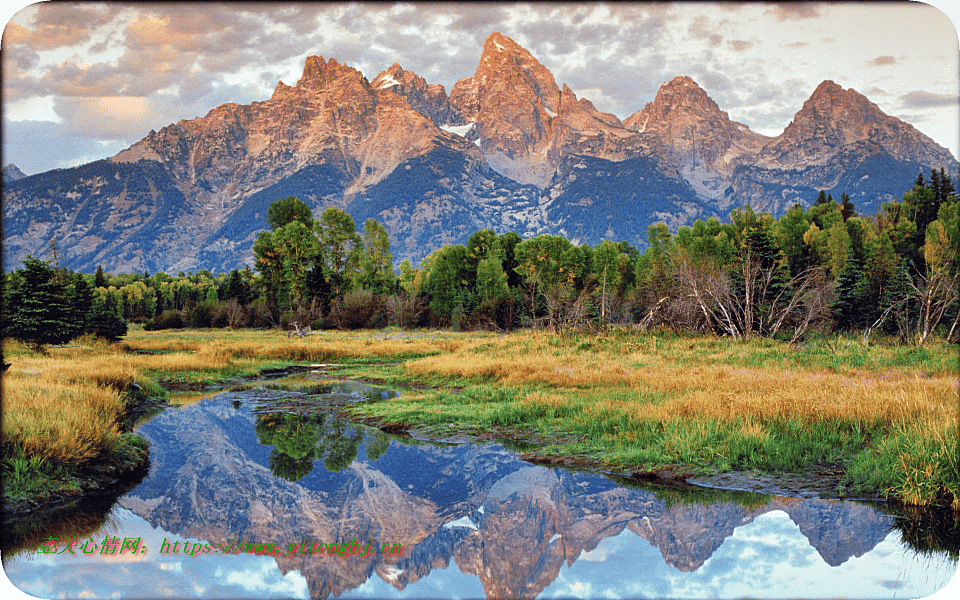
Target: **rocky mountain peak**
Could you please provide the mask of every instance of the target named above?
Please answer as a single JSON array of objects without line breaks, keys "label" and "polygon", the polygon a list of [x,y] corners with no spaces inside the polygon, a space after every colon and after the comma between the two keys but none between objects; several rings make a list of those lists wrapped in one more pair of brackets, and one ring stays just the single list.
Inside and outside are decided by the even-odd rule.
[{"label": "rocky mountain peak", "polygon": [[457,81],[450,95],[450,101],[467,122],[475,122],[481,148],[489,164],[499,172],[517,181],[544,186],[553,175],[554,166],[544,161],[554,133],[552,121],[557,116],[560,103],[560,91],[550,71],[528,52],[514,41],[498,33],[492,33],[487,40],[474,76]]},{"label": "rocky mountain peak", "polygon": [[885,116],[878,107],[853,89],[845,90],[840,86],[832,81],[826,80],[819,85],[795,117],[794,124],[819,122],[835,128],[841,128],[852,122],[865,120],[876,121],[881,121]]},{"label": "rocky mountain peak", "polygon": [[727,123],[730,119],[696,82],[688,76],[679,76],[661,85],[653,102],[624,121],[624,125],[628,128],[643,131],[650,123],[651,118],[655,123],[662,123],[667,119],[675,119],[682,118],[681,113],[693,113],[700,117]]},{"label": "rocky mountain peak", "polygon": [[22,172],[15,164],[9,163],[3,167],[3,182],[5,183],[18,180],[26,177],[27,175]]},{"label": "rocky mountain peak", "polygon": [[405,71],[398,62],[394,64],[374,78],[369,86],[378,93],[390,93],[404,97],[413,109],[429,119],[437,126],[450,125],[463,125],[465,121],[456,108],[450,103],[444,87],[438,84],[428,84],[424,78],[411,71]]},{"label": "rocky mountain peak", "polygon": [[426,81],[412,72],[408,72],[403,69],[399,63],[395,63],[375,77],[370,84],[372,88],[378,91],[390,90],[395,93],[399,92],[403,95],[405,95],[406,88],[410,88],[424,91],[427,87]]},{"label": "rocky mountain peak", "polygon": [[311,56],[306,59],[302,75],[295,87],[302,89],[322,89],[334,84],[340,85],[345,78],[359,81],[363,80],[363,75],[355,69],[344,64],[340,64],[336,59],[332,58],[325,62],[322,56]]},{"label": "rocky mountain peak", "polygon": [[497,109],[496,102],[509,96],[530,100],[547,114],[556,112],[560,92],[551,72],[525,49],[509,38],[498,33],[493,33],[487,39],[477,68],[473,76],[458,81],[452,90],[450,99],[468,120],[473,120],[481,112],[489,113]]},{"label": "rocky mountain peak", "polygon": [[532,54],[513,40],[495,31],[485,41],[480,61],[481,65],[485,63],[502,64],[512,63],[520,66],[533,65],[542,66]]},{"label": "rocky mountain peak", "polygon": [[853,89],[844,89],[833,81],[826,80],[817,87],[781,135],[761,153],[759,164],[775,162],[779,167],[796,168],[825,163],[839,153],[859,144],[867,153],[882,150],[897,158],[909,158],[930,164],[949,164],[955,160],[947,150],[939,146],[912,126],[886,114],[875,104]]},{"label": "rocky mountain peak", "polygon": [[725,176],[732,172],[741,156],[754,154],[771,139],[753,132],[745,125],[732,121],[694,80],[686,76],[679,76],[662,85],[653,101],[623,121],[624,128],[642,133],[646,140],[680,167],[685,177],[698,192],[708,197],[717,197],[726,186]]}]

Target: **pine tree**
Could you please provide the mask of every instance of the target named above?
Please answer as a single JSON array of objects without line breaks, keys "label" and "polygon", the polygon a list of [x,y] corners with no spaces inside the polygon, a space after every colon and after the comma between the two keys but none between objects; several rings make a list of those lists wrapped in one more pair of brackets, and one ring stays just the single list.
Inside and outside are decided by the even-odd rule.
[{"label": "pine tree", "polygon": [[116,342],[127,333],[127,323],[118,315],[116,302],[112,294],[107,294],[104,298],[95,301],[90,315],[89,326],[90,332],[96,336],[111,342]]},{"label": "pine tree", "polygon": [[71,312],[70,326],[74,337],[87,333],[90,314],[94,299],[91,287],[80,273],[75,273],[67,278],[66,295]]},{"label": "pine tree", "polygon": [[5,308],[5,330],[6,334],[25,343],[37,352],[43,352],[44,345],[63,344],[77,335],[77,326],[69,293],[66,285],[56,280],[54,269],[46,262],[28,256],[23,261],[24,267],[18,271],[20,276],[10,291],[8,304]]},{"label": "pine tree", "polygon": [[841,197],[841,211],[844,223],[850,218],[856,216],[855,208],[848,194],[844,192]]},{"label": "pine tree", "polygon": [[101,265],[98,265],[95,275],[94,280],[94,287],[99,288],[104,287],[102,288],[107,288],[107,283],[105,275]]},{"label": "pine tree", "polygon": [[866,322],[869,317],[869,283],[861,263],[851,250],[845,266],[838,276],[836,282],[836,299],[831,307],[836,325],[841,329],[852,329],[870,325]]}]

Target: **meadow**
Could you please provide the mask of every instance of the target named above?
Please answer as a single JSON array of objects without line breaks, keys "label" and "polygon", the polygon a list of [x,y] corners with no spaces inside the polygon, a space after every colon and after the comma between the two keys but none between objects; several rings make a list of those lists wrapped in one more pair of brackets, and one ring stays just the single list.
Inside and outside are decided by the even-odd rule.
[{"label": "meadow", "polygon": [[765,339],[742,341],[714,337],[614,330],[598,334],[557,334],[538,331],[499,333],[389,329],[352,332],[321,331],[304,338],[288,338],[285,332],[240,330],[132,331],[121,344],[108,345],[86,338],[39,356],[13,342],[4,343],[4,358],[13,365],[4,375],[4,467],[7,494],[64,493],[54,483],[58,470],[73,471],[111,456],[128,455],[137,443],[117,426],[131,400],[163,392],[156,384],[226,385],[270,367],[317,362],[345,364],[342,375],[408,386],[401,397],[353,407],[352,416],[364,421],[413,429],[440,439],[454,433],[485,438],[494,436],[525,443],[524,456],[544,462],[592,466],[616,473],[677,477],[729,472],[801,474],[826,469],[839,473],[836,495],[879,495],[908,504],[960,506],[960,468],[957,443],[960,414],[957,347],[936,340],[920,348],[882,340],[834,336],[796,345]]}]

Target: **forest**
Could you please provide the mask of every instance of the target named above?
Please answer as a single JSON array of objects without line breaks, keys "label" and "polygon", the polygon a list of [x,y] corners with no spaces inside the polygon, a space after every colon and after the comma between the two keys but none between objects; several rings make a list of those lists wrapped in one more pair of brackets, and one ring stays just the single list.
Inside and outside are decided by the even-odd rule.
[{"label": "forest", "polygon": [[36,350],[88,333],[114,341],[125,334],[128,322],[142,323],[144,329],[209,328],[353,329],[392,326],[508,331],[519,328],[597,331],[613,326],[711,334],[739,339],[765,337],[797,342],[838,332],[879,333],[919,346],[936,334],[953,344],[960,340],[960,240],[958,198],[951,179],[942,168],[920,176],[899,202],[885,203],[876,215],[860,215],[845,193],[838,201],[823,192],[811,207],[796,205],[778,218],[746,208],[732,210],[726,224],[712,217],[671,233],[663,223],[649,227],[648,244],[643,252],[625,242],[604,241],[595,246],[579,245],[557,234],[523,239],[514,232],[475,231],[465,244],[446,245],[429,254],[416,268],[406,259],[395,272],[386,228],[371,218],[358,230],[351,216],[340,208],[327,208],[316,220],[307,204],[292,196],[274,201],[267,214],[267,230],[254,243],[253,267],[224,273],[177,273],[79,274],[57,266],[55,241],[53,262],[26,258],[23,268],[3,276],[3,336],[21,340]]}]

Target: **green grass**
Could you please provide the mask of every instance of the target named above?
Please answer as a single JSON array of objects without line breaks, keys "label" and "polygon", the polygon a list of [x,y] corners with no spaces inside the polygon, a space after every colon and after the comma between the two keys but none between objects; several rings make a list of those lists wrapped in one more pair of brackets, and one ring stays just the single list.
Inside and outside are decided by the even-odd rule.
[{"label": "green grass", "polygon": [[355,414],[389,423],[412,423],[437,433],[498,434],[510,439],[546,441],[526,454],[549,462],[576,460],[618,471],[695,475],[737,471],[796,475],[821,464],[846,472],[837,493],[874,493],[907,503],[950,505],[960,510],[960,473],[957,466],[957,371],[956,348],[937,341],[920,349],[853,337],[813,342],[801,347],[764,339],[741,342],[720,338],[653,334],[641,336],[614,332],[598,336],[579,334],[556,336],[533,333],[513,334],[512,339],[480,342],[449,355],[389,367],[380,377],[393,383],[463,386],[459,391],[421,390],[397,399],[355,407]]},{"label": "green grass", "polygon": [[[92,390],[104,381],[139,381],[145,396],[159,393],[154,381],[235,386],[263,369],[315,362],[338,363],[337,376],[416,387],[399,398],[352,407],[357,416],[389,423],[407,423],[437,438],[460,432],[536,443],[525,452],[547,461],[575,461],[616,471],[693,474],[745,471],[772,473],[798,472],[817,464],[837,465],[846,472],[845,489],[870,490],[911,504],[949,504],[960,510],[960,475],[957,464],[957,348],[936,339],[923,348],[898,345],[890,340],[837,336],[795,345],[763,338],[740,342],[726,338],[613,330],[598,335],[521,332],[506,334],[387,330],[358,332],[323,332],[301,339],[290,339],[281,331],[223,331],[133,332],[121,346],[54,349],[49,357],[38,357],[13,345],[11,372],[26,385],[34,378],[68,371],[74,379],[94,378]],[[57,461],[41,460],[57,453],[8,451],[5,447],[4,471],[17,482],[29,471],[54,476]],[[287,381],[279,387],[311,389]]]}]

